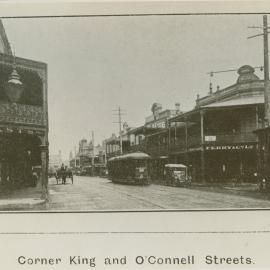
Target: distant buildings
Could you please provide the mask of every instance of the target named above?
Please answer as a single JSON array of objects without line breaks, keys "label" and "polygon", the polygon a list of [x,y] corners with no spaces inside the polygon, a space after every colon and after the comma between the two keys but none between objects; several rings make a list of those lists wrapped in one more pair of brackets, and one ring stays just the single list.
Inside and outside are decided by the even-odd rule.
[{"label": "distant buildings", "polygon": [[[114,132],[110,137],[103,141],[103,145],[105,145],[105,149],[106,157],[107,159],[115,156],[120,155],[120,137],[115,135]],[[122,145],[122,149],[123,153],[128,152],[131,143],[133,142],[129,132],[133,129],[126,124],[123,126],[122,135],[121,133]]]},{"label": "distant buildings", "polygon": [[61,152],[60,150],[58,153],[59,154],[50,154],[49,157],[49,168],[53,169],[57,169],[60,168],[63,163]]},{"label": "distant buildings", "polygon": [[85,139],[80,139],[79,144],[78,152],[74,153],[74,157],[70,154],[69,166],[74,169],[76,168],[79,169],[83,169],[87,170],[87,174],[93,174],[93,170],[94,171],[98,172],[100,167],[104,166],[105,162],[105,150],[102,145],[93,146],[93,144],[91,140],[89,142]]}]

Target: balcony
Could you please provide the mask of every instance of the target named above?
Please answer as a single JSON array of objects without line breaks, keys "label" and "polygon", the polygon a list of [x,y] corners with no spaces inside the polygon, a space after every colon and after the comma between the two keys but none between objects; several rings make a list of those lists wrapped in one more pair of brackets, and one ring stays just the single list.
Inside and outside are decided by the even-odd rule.
[{"label": "balcony", "polygon": [[[209,134],[205,135],[205,140],[204,144],[207,145],[214,145],[231,144],[248,143],[252,143],[257,142],[257,138],[255,134],[251,132],[250,132],[245,133],[225,134]],[[194,134],[196,135],[192,135],[188,136],[188,138],[187,142],[188,146],[186,146],[186,144],[185,137],[177,138],[176,142],[171,142],[170,146],[169,147],[171,153],[184,152],[185,152],[187,147],[188,147],[188,149],[200,147],[201,145],[201,135],[199,134]]]},{"label": "balcony", "polygon": [[186,143],[186,138],[184,137],[177,138],[176,142],[171,142],[170,147],[170,152],[185,152],[186,150],[186,148],[193,148],[200,147],[201,143],[201,138],[200,134],[197,134],[193,135],[189,135],[187,141],[187,146]]},{"label": "balcony", "polygon": [[186,151],[186,144],[185,139],[181,140],[180,139],[176,140],[176,142],[171,142],[170,146],[169,148],[170,152],[181,152]]},{"label": "balcony", "polygon": [[131,145],[128,150],[128,152],[146,152],[146,146],[145,142],[142,143],[134,145]]},{"label": "balcony", "polygon": [[168,148],[167,144],[161,144],[163,145],[151,146],[147,146],[147,151],[146,151],[149,155],[154,156],[167,156],[168,154]]},{"label": "balcony", "polygon": [[[213,140],[207,141],[206,139],[205,144],[231,144],[244,143],[248,143],[257,142],[257,136],[252,132],[246,132],[248,133],[243,133],[225,134],[217,134],[213,136],[211,133],[210,137],[211,135],[213,138]],[[207,137],[208,135],[204,136]]]}]

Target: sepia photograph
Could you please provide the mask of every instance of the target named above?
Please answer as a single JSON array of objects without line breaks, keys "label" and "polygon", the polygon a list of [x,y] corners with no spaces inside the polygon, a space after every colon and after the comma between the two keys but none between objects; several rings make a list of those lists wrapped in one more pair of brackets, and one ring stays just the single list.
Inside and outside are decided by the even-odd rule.
[{"label": "sepia photograph", "polygon": [[136,211],[264,209],[270,209],[270,96],[268,38],[270,16],[266,14],[180,14],[140,14],[26,17],[1,17],[0,22],[0,211],[39,211],[43,212],[66,211]]}]

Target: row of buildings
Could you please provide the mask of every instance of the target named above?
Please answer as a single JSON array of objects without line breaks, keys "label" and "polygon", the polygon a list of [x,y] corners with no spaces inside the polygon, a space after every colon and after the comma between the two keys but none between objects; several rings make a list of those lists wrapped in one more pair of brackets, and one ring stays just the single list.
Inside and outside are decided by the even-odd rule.
[{"label": "row of buildings", "polygon": [[[121,135],[123,143],[123,153],[127,153],[140,151],[147,153],[153,158],[154,170],[153,181],[163,176],[163,166],[167,163],[181,163],[189,166],[193,177],[196,181],[225,181],[235,179],[246,181],[254,181],[254,174],[258,169],[258,156],[260,151],[257,136],[254,131],[264,126],[264,81],[257,76],[253,67],[245,65],[238,69],[238,79],[234,84],[222,89],[218,88],[214,91],[211,84],[207,95],[203,97],[197,96],[195,107],[190,111],[182,112],[178,102],[173,110],[163,110],[160,104],[154,103],[152,107],[152,115],[145,118],[145,124],[139,127],[133,128],[126,127]],[[106,159],[120,154],[120,137],[113,135],[104,142]]]}]

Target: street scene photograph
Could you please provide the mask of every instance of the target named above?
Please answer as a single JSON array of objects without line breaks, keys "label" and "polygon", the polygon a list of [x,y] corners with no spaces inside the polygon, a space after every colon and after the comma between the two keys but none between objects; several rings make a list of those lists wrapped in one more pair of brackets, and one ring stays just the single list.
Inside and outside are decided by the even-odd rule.
[{"label": "street scene photograph", "polygon": [[0,211],[91,211],[202,210],[265,209],[270,207],[270,98],[268,36],[270,29],[268,25],[270,18],[268,14],[178,15],[146,15],[73,16],[58,17],[0,18]]}]

